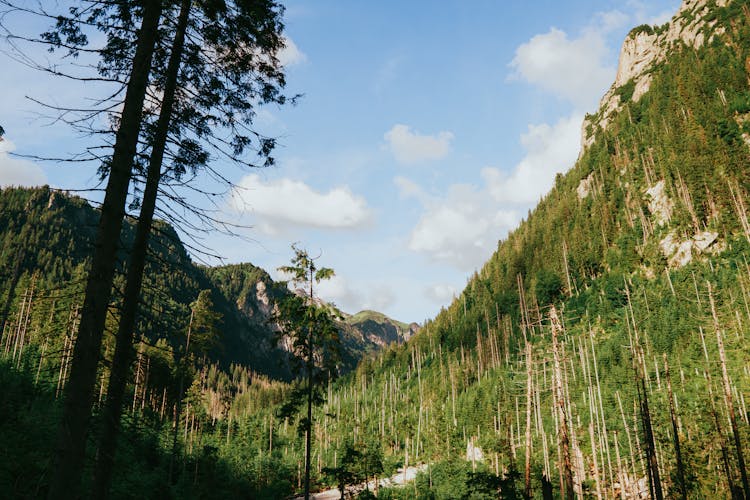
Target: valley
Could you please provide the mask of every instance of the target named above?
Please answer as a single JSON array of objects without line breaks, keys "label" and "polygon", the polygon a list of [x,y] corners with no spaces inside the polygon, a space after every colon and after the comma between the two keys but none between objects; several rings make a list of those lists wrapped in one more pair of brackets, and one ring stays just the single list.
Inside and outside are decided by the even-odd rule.
[{"label": "valley", "polygon": [[[171,223],[155,219],[148,244],[117,445],[109,498],[304,498],[306,470],[313,498],[341,498],[343,488],[360,498],[406,499],[561,498],[749,498],[750,385],[750,2],[743,0],[685,0],[667,24],[633,27],[624,43],[615,80],[595,112],[584,117],[579,160],[554,185],[440,312],[423,323],[401,322],[371,309],[344,312],[315,293],[334,273],[324,253],[319,260],[293,245],[285,282],[249,262],[212,266],[197,263]],[[10,498],[40,498],[52,490],[56,433],[64,415],[89,278],[98,247],[97,229],[103,210],[71,193],[44,186],[0,188],[0,386],[0,490]],[[96,348],[90,436],[84,443],[81,492],[93,491],[101,448],[99,441],[124,304],[139,219],[126,216],[119,238],[100,349]]]}]

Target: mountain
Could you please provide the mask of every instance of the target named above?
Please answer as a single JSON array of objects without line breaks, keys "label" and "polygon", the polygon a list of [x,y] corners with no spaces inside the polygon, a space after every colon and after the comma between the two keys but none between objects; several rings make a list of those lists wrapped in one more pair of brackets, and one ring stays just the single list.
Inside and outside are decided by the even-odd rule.
[{"label": "mountain", "polygon": [[365,310],[350,316],[345,316],[343,323],[351,326],[362,335],[363,339],[368,342],[373,346],[383,348],[392,343],[402,343],[409,340],[410,337],[419,331],[419,325],[415,323],[408,324],[394,320],[379,312],[369,310]]},{"label": "mountain", "polygon": [[[743,463],[750,437],[746,400],[750,395],[747,361],[750,357],[750,227],[748,219],[750,184],[750,2],[687,0],[668,24],[633,28],[623,45],[617,76],[596,114],[587,116],[582,128],[582,151],[574,167],[557,178],[553,188],[471,279],[459,297],[405,344],[392,347],[365,361],[331,394],[331,402],[320,410],[318,426],[327,432],[316,449],[333,462],[336,442],[354,434],[376,440],[390,459],[402,463],[430,462],[432,471],[417,480],[416,489],[439,498],[455,498],[482,490],[490,499],[501,487],[508,497],[528,489],[537,495],[563,495],[570,477],[571,490],[589,495],[637,497],[660,488],[667,497],[726,498],[747,485]],[[337,420],[326,419],[328,413],[356,416]]]},{"label": "mountain", "polygon": [[[190,304],[202,289],[211,290],[211,297],[217,312],[221,315],[220,338],[213,348],[210,356],[226,368],[233,364],[246,366],[258,373],[284,379],[289,377],[288,367],[283,363],[286,354],[274,341],[275,325],[271,324],[271,314],[276,300],[288,291],[283,285],[273,281],[266,271],[249,263],[216,267],[198,266],[193,263],[174,229],[159,221],[150,249],[144,288],[144,302],[150,306],[144,314],[140,324],[142,334],[153,341],[165,337],[174,345],[185,332]],[[0,323],[10,328],[28,293],[34,293],[37,306],[31,312],[29,321],[38,325],[44,323],[40,315],[50,314],[50,323],[58,322],[82,301],[82,284],[92,247],[98,216],[97,211],[80,198],[43,187],[34,189],[7,188],[0,190],[0,283]],[[379,313],[373,313],[366,324],[341,322],[344,342],[343,370],[352,369],[363,355],[379,349],[401,338],[392,330],[398,323]],[[128,248],[134,236],[134,222],[128,221],[123,231],[123,248]],[[121,251],[118,284],[122,287],[125,253]],[[38,331],[25,340],[31,344],[44,342]]]},{"label": "mountain", "polygon": [[[314,481],[320,488],[335,481],[324,472],[332,468],[353,474],[382,468],[387,476],[408,465],[430,464],[408,488],[380,488],[382,498],[545,498],[581,496],[603,498],[743,498],[750,494],[746,455],[750,441],[750,368],[750,199],[750,0],[685,0],[669,24],[633,28],[624,43],[616,81],[583,125],[581,156],[476,273],[456,300],[416,331],[370,311],[344,318],[344,332],[366,351],[386,338],[389,347],[363,357],[352,371],[326,387],[325,400],[314,412],[311,450]],[[203,367],[188,390],[184,420],[170,422],[168,385],[156,385],[159,351],[145,351],[134,372],[133,401],[127,428],[130,435],[115,475],[122,498],[135,491],[162,492],[167,474],[166,446],[173,428],[184,451],[181,483],[168,491],[219,497],[284,498],[298,489],[306,449],[295,419],[277,419],[291,387],[238,368]],[[30,497],[46,473],[43,443],[54,400],[56,382],[64,379],[65,351],[75,308],[70,309],[86,263],[85,237],[96,214],[75,198],[53,197],[48,190],[9,190],[0,199],[0,227],[14,228],[2,239],[3,282],[14,298],[7,317],[14,321],[4,334],[0,381],[6,390],[0,401],[0,434],[23,454],[0,472],[0,484]],[[155,246],[154,272],[145,299],[159,313],[144,326],[182,330],[188,303],[203,286],[214,287],[214,302],[235,334],[260,327],[277,290],[264,272],[250,265],[211,269],[191,267],[183,249],[168,238]],[[26,330],[36,339],[20,355],[15,348]],[[251,348],[251,333],[232,341],[232,349]],[[44,340],[54,330],[61,338],[53,351]],[[143,390],[143,365],[149,368],[150,390]],[[166,258],[178,272],[157,272]],[[39,303],[35,287],[48,291]],[[25,314],[34,303],[31,321]]]}]

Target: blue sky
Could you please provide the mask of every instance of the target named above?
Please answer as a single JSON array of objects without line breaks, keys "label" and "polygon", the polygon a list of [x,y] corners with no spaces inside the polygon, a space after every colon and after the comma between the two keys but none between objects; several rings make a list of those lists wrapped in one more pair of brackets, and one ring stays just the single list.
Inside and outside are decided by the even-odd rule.
[{"label": "blue sky", "polygon": [[[403,321],[420,321],[432,317],[462,289],[470,275],[486,261],[501,240],[550,187],[556,173],[570,169],[578,155],[582,115],[593,110],[615,77],[620,44],[629,30],[636,25],[664,23],[678,8],[678,0],[489,1],[371,1],[318,0],[286,2],[287,47],[281,57],[287,68],[289,93],[305,94],[295,107],[261,109],[256,120],[258,130],[279,138],[276,167],[247,173],[228,166],[226,171],[239,188],[219,203],[222,218],[252,227],[241,240],[215,233],[203,242],[230,262],[250,261],[277,276],[275,269],[289,261],[293,241],[320,256],[321,264],[336,269],[337,277],[320,287],[321,295],[349,313],[372,307]],[[0,185],[48,183],[60,188],[79,189],[95,185],[95,168],[35,164],[7,153],[65,155],[91,141],[38,116],[39,108],[24,96],[64,103],[78,101],[103,92],[95,86],[54,81],[21,66],[0,52],[0,122],[6,130],[6,140],[0,144]]]}]

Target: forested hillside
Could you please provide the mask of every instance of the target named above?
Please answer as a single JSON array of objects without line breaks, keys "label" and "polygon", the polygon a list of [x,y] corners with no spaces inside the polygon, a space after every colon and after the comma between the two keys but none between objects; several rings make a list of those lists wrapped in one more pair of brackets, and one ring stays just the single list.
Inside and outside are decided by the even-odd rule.
[{"label": "forested hillside", "polygon": [[750,230],[747,207],[750,179],[747,114],[750,109],[750,5],[740,2],[686,1],[670,24],[658,27],[644,26],[632,30],[624,49],[644,52],[625,55],[641,62],[645,52],[653,61],[640,71],[620,68],[630,78],[607,93],[598,114],[587,118],[582,156],[521,225],[502,242],[490,260],[472,277],[463,293],[404,346],[394,347],[364,363],[332,392],[317,421],[320,463],[333,463],[347,440],[379,446],[393,462],[434,464],[411,489],[379,492],[385,498],[457,498],[472,493],[490,498],[499,487],[508,496],[572,493],[608,497],[643,495],[698,498],[730,497],[747,486],[745,452],[750,440],[746,399],[750,385],[748,338],[750,334]]},{"label": "forested hillside", "polygon": [[[750,442],[750,252],[750,1],[686,0],[669,24],[634,28],[625,43],[617,81],[604,97],[598,112],[586,118],[581,157],[509,236],[451,304],[419,329],[368,311],[344,319],[349,364],[386,339],[391,345],[362,359],[353,371],[327,384],[324,400],[312,418],[312,471],[317,487],[388,475],[407,465],[430,464],[405,488],[379,488],[379,498],[618,498],[746,498],[750,493],[747,465]],[[194,267],[169,226],[162,225],[152,251],[144,300],[153,314],[144,317],[130,387],[131,404],[123,428],[130,438],[117,459],[113,498],[127,498],[136,490],[155,496],[280,498],[302,490],[305,444],[298,425],[305,417],[278,417],[289,393],[301,385],[270,379],[279,353],[257,342],[279,289],[264,271],[248,264],[215,268]],[[80,287],[97,214],[81,200],[45,190],[7,189],[1,194],[3,335],[0,379],[8,393],[1,403],[3,446],[20,452],[0,469],[1,490],[30,498],[44,490],[50,450],[45,444],[56,415],[55,398],[64,382]],[[203,319],[221,316],[223,337],[194,351],[182,414],[177,408],[174,389],[182,373],[175,360],[194,311]]]},{"label": "forested hillside", "polygon": [[[174,405],[181,374],[180,363],[189,328],[193,329],[190,376],[196,385],[188,393],[203,416],[211,419],[212,424],[269,407],[268,401],[278,402],[285,385],[279,381],[289,380],[288,353],[277,342],[277,327],[271,317],[277,300],[291,292],[282,284],[275,283],[266,271],[248,263],[217,267],[195,266],[171,225],[157,222],[150,248],[142,303],[148,305],[139,320],[136,363],[131,378],[132,411],[149,411],[162,423]],[[33,391],[42,390],[40,398],[61,396],[68,373],[82,295],[83,281],[89,262],[98,212],[82,199],[44,187],[33,189],[8,188],[0,190],[0,270],[3,369],[17,369],[33,378]],[[368,311],[352,316],[343,314],[339,323],[342,345],[340,372],[352,370],[363,355],[402,341],[418,327],[397,322],[379,313]],[[119,299],[112,303],[97,388],[99,405],[106,394],[107,361],[112,356]],[[199,311],[212,320],[199,332],[190,315]],[[20,488],[10,475],[4,478],[8,491],[31,495],[25,486]],[[127,224],[122,234],[122,248],[130,248],[134,232],[133,225]],[[124,259],[121,253],[116,287],[123,288]],[[194,418],[188,404],[185,419]]]}]

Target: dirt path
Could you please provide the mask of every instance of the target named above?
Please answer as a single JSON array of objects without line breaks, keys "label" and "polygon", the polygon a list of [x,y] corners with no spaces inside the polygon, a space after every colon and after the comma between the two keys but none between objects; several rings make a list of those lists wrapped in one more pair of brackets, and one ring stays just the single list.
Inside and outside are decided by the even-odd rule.
[{"label": "dirt path", "polygon": [[[412,466],[405,469],[399,469],[397,473],[389,478],[378,479],[379,488],[403,485],[414,480],[418,473],[427,469],[427,464],[420,464],[422,465]],[[311,498],[315,500],[337,500],[341,498],[341,494],[338,488],[336,488],[312,494]],[[367,485],[371,491],[375,489],[375,481],[370,481]],[[363,482],[358,489],[364,489],[365,486]],[[298,496],[293,500],[301,500],[303,496]]]}]

